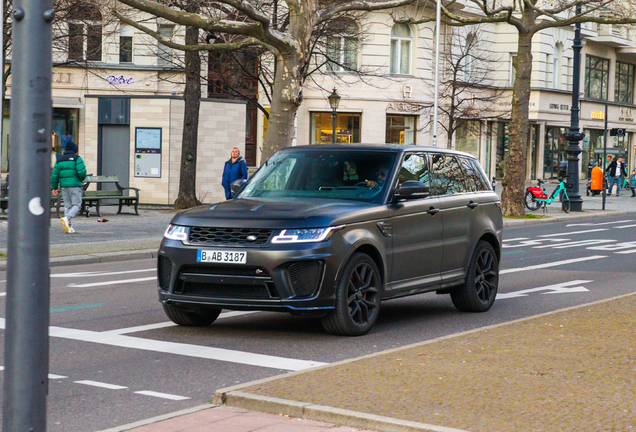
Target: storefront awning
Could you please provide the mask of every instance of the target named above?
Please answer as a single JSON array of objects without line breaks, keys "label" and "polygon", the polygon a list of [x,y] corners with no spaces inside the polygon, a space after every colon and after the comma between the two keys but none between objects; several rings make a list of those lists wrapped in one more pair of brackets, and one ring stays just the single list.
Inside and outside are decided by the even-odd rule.
[{"label": "storefront awning", "polygon": [[83,108],[83,104],[79,98],[53,97],[53,108],[76,108],[78,109]]}]

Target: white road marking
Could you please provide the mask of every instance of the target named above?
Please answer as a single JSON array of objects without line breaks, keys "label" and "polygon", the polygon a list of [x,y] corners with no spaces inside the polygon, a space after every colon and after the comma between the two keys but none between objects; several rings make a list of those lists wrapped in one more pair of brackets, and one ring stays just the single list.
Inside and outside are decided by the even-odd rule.
[{"label": "white road marking", "polygon": [[564,238],[559,239],[555,238],[550,238],[546,239],[540,239],[520,241],[518,244],[511,245],[509,244],[503,244],[501,248],[509,248],[520,247],[533,246],[545,244],[545,242],[563,242],[571,240]]},{"label": "white road marking", "polygon": [[[112,330],[103,332],[103,333],[116,334],[127,334],[158,329],[170,327],[177,326],[177,324],[170,322],[163,322],[161,323],[151,324],[119,329]],[[232,311],[223,313],[217,318],[217,320],[225,318],[229,318],[239,316],[251,314],[261,312],[259,311]]]},{"label": "white road marking", "polygon": [[636,241],[631,241],[629,242],[623,242],[603,245],[601,246],[595,246],[589,247],[586,249],[591,250],[616,251],[636,248]]},{"label": "white road marking", "polygon": [[580,223],[570,224],[566,225],[566,227],[575,226],[599,226],[615,224],[630,222],[632,222],[635,220],[622,220],[620,221],[605,222],[599,223]]},{"label": "white road marking", "polygon": [[525,267],[500,270],[500,274],[505,274],[519,272],[523,271],[538,270],[546,268],[587,261],[600,259],[609,257],[608,256],[594,255],[591,256],[579,258],[560,261],[550,262],[542,264]]},{"label": "white road marking", "polygon": [[636,249],[632,249],[634,250],[630,250],[615,252],[617,254],[629,254],[636,253]]},{"label": "white road marking", "polygon": [[636,224],[630,224],[632,225],[628,225],[613,227],[614,228],[618,229],[622,229],[636,227]]},{"label": "white road marking", "polygon": [[2,292],[1,294],[0,292],[0,297],[6,296],[8,294],[6,292]]},{"label": "white road marking", "polygon": [[562,243],[555,245],[548,245],[536,246],[532,248],[548,248],[559,249],[576,247],[583,246],[600,244],[605,243],[612,243],[618,240],[609,239],[605,240],[601,239],[593,239],[591,240],[585,240],[566,243]]},{"label": "white road marking", "polygon": [[[255,366],[295,371],[321,366],[327,364],[320,362],[287,358],[226,349],[187,344],[152,340],[103,332],[97,332],[84,330],[56,327],[50,326],[49,331],[49,336],[113,346],[178,355],[222,361]],[[0,329],[6,329],[6,322],[4,318],[0,318]]]},{"label": "white road marking", "polygon": [[128,389],[127,388],[129,387],[111,384],[88,380],[83,380],[79,381],[74,381],[74,383],[87,385],[114,390]]},{"label": "white road marking", "polygon": [[548,238],[551,237],[558,237],[566,235],[568,236],[576,234],[582,234],[596,232],[604,231],[608,231],[610,229],[608,228],[602,228],[598,229],[595,229],[580,231],[569,232],[552,234],[544,235],[539,235],[538,237]]},{"label": "white road marking", "polygon": [[524,297],[528,296],[528,294],[541,291],[549,291],[542,294],[558,294],[580,292],[588,292],[589,290],[582,286],[571,286],[574,285],[586,284],[594,282],[590,280],[573,280],[575,281],[565,282],[558,284],[511,292],[509,293],[497,293],[496,300],[507,299],[511,298]]},{"label": "white road marking", "polygon": [[53,278],[64,278],[69,277],[67,278],[78,277],[91,277],[106,276],[124,274],[132,273],[153,272],[157,271],[156,267],[151,269],[133,270],[113,272],[102,272],[104,271],[96,272],[87,272],[71,273],[67,273],[51,274],[50,276]]},{"label": "white road marking", "polygon": [[80,288],[100,286],[113,285],[132,283],[141,282],[154,281],[158,280],[156,276],[151,277],[140,278],[110,281],[82,284],[70,284],[66,287],[75,288]]},{"label": "white road marking", "polygon": [[187,397],[169,394],[151,391],[136,391],[133,393],[149,396],[155,397],[172,400],[178,401],[192,399],[189,397]]},{"label": "white road marking", "polygon": [[48,374],[48,378],[51,379],[55,380],[56,379],[62,379],[69,378],[66,376],[52,374]]},{"label": "white road marking", "polygon": [[505,239],[503,240],[504,244],[506,242],[519,241],[523,240],[527,240],[530,238],[514,238],[512,239]]}]

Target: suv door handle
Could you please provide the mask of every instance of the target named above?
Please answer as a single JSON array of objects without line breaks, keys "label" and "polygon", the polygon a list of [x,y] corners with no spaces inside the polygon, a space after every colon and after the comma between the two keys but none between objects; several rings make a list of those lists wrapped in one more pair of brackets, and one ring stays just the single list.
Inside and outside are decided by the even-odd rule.
[{"label": "suv door handle", "polygon": [[477,208],[476,207],[480,204],[472,201],[466,206],[469,207],[471,209]]},{"label": "suv door handle", "polygon": [[429,210],[427,212],[428,214],[433,216],[433,215],[437,214],[440,210],[437,208],[431,206]]}]

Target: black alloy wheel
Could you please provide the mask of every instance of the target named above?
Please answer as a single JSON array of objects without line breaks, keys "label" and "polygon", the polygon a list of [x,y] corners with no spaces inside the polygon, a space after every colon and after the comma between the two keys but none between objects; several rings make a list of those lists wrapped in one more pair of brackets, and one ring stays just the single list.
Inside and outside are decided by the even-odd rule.
[{"label": "black alloy wheel", "polygon": [[570,211],[571,204],[569,199],[564,199],[562,203],[562,208],[565,213],[569,213]]},{"label": "black alloy wheel", "polygon": [[335,309],[322,319],[322,324],[326,331],[333,334],[352,336],[359,336],[367,333],[377,321],[380,308],[382,281],[377,266],[371,257],[362,253],[355,253],[346,265],[341,278],[336,288],[336,300]]},{"label": "black alloy wheel", "polygon": [[183,309],[167,304],[163,304],[164,311],[168,318],[175,323],[181,326],[203,327],[212,324],[218,317],[221,312],[221,309],[205,309],[189,310]]},{"label": "black alloy wheel", "polygon": [[484,312],[490,309],[494,302],[498,288],[498,283],[499,269],[497,256],[492,246],[488,243],[484,241],[479,241],[475,250],[468,271],[465,284],[454,289],[451,293],[451,298],[454,305],[458,310],[466,312]]},{"label": "black alloy wheel", "polygon": [[541,208],[542,203],[538,201],[536,201],[534,196],[531,191],[527,191],[525,195],[525,204],[529,211],[535,211]]}]

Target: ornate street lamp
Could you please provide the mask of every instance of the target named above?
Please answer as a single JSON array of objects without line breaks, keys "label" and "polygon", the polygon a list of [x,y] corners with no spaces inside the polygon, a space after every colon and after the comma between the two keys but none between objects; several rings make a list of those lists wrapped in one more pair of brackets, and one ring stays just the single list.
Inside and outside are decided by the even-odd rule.
[{"label": "ornate street lamp", "polygon": [[332,143],[336,144],[336,132],[337,114],[337,110],[341,97],[341,96],[337,94],[335,86],[333,92],[328,96],[328,100],[332,110],[332,118],[333,122],[332,133]]},{"label": "ornate street lamp", "polygon": [[[582,205],[583,201],[579,192],[579,155],[582,151],[579,143],[584,138],[584,134],[579,131],[579,103],[580,73],[581,65],[580,54],[582,46],[581,39],[581,24],[576,22],[573,44],[573,80],[572,93],[571,122],[570,131],[564,136],[568,141],[568,146],[566,150],[568,157],[567,177],[566,190],[571,202],[571,211],[582,211]],[[581,14],[581,7],[579,4],[576,9],[576,15]]]}]

